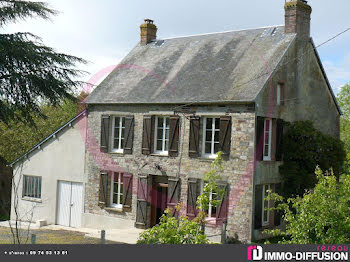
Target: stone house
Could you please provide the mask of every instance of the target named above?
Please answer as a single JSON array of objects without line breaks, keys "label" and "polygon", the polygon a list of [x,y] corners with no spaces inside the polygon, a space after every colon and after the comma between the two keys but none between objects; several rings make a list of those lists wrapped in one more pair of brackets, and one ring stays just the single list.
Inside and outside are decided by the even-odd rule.
[{"label": "stone house", "polygon": [[[156,224],[166,207],[174,207],[181,202],[180,215],[195,217],[197,213],[196,200],[203,187],[203,180],[218,152],[223,151],[223,170],[220,183],[225,192],[218,207],[209,206],[206,229],[208,234],[219,235],[224,227],[228,236],[236,237],[243,242],[249,242],[261,238],[263,229],[279,226],[281,221],[277,215],[265,210],[271,203],[263,200],[268,190],[278,191],[280,187],[278,168],[283,158],[282,149],[283,121],[310,120],[324,133],[339,137],[339,119],[341,113],[310,34],[311,7],[304,0],[292,0],[285,3],[285,25],[164,39],[156,39],[157,27],[149,18],[141,26],[141,41],[94,91],[87,98],[86,124],[83,125],[85,146],[81,145],[78,154],[71,155],[71,163],[84,150],[84,164],[79,166],[75,175],[71,174],[65,180],[78,177],[81,184],[81,226],[101,229],[133,227],[147,228]],[[49,223],[60,224],[64,199],[59,192],[59,170],[63,167],[57,166],[56,175],[46,172],[42,177],[51,176],[52,212]],[[68,203],[64,213],[66,221],[75,216]],[[73,124],[69,132],[78,132],[79,127]],[[72,148],[71,141],[63,142],[67,148]],[[64,187],[70,197],[75,191]],[[31,173],[40,168],[34,164]],[[209,198],[218,198],[213,191]],[[45,204],[43,200],[41,204],[45,211]]]}]

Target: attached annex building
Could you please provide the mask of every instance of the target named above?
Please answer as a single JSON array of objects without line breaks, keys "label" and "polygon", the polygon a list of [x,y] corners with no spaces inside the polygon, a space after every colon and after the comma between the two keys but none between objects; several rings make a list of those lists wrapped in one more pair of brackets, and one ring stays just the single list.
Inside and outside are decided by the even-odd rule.
[{"label": "attached annex building", "polygon": [[[34,219],[44,219],[49,223],[63,223],[60,217],[63,211],[76,214],[67,204],[73,204],[64,197],[72,199],[79,193],[81,215],[80,226],[98,228],[140,227],[147,228],[156,224],[165,208],[181,204],[180,214],[192,217],[197,215],[196,200],[203,186],[203,179],[218,151],[224,152],[224,159],[221,185],[226,191],[219,207],[209,207],[206,231],[219,235],[225,222],[228,235],[246,243],[261,238],[264,229],[281,225],[279,217],[265,209],[273,204],[263,200],[268,190],[278,191],[280,187],[278,168],[283,158],[282,146],[283,121],[310,120],[323,132],[338,137],[340,111],[310,35],[310,22],[311,8],[306,1],[292,0],[285,3],[285,26],[278,26],[167,39],[156,39],[157,28],[151,19],[141,25],[141,41],[125,58],[121,63],[90,95],[87,100],[85,140],[71,142],[69,137],[81,132],[75,124],[60,135],[50,144],[34,151],[13,165],[18,171],[20,162],[27,166],[21,173],[23,177],[41,177],[41,194],[19,199],[23,207],[36,200],[40,201]],[[57,158],[59,163],[43,164],[46,157],[48,162]],[[61,146],[66,149],[59,152],[53,148]],[[77,216],[70,215],[70,221],[77,221]],[[75,169],[63,167],[78,164]],[[77,152],[69,156],[70,149]],[[214,191],[209,197],[217,197]]]}]

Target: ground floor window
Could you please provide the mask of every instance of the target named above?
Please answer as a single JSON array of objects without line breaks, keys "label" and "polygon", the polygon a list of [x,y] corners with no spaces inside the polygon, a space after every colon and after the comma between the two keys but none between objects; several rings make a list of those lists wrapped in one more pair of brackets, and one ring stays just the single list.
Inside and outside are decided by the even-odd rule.
[{"label": "ground floor window", "polygon": [[[217,200],[217,192],[215,192],[211,190],[211,191],[207,193],[208,195],[209,203],[207,213],[207,217],[210,218],[216,218],[217,207],[213,205],[212,204],[213,199],[214,201]],[[203,189],[205,185],[205,184],[202,179],[201,182],[201,194],[203,193]]]},{"label": "ground floor window", "polygon": [[262,197],[262,225],[265,226],[269,224],[270,210],[269,211],[270,205],[270,201],[269,201],[265,199],[268,195],[271,189],[271,188],[270,184],[265,184],[264,186],[263,184]]},{"label": "ground floor window", "polygon": [[25,175],[23,179],[23,197],[29,197],[34,198],[41,199],[41,179],[43,178],[36,176],[27,176]]},{"label": "ground floor window", "polygon": [[111,188],[110,193],[111,191],[110,199],[111,207],[121,208],[123,203],[123,175],[124,174],[115,172],[115,173],[112,174],[111,181]]}]

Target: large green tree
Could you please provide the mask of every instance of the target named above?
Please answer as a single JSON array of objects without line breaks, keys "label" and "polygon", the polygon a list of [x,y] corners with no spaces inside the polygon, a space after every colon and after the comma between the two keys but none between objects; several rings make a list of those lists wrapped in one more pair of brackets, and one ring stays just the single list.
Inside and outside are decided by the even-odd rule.
[{"label": "large green tree", "polygon": [[350,170],[350,84],[345,84],[341,89],[337,97],[337,100],[342,110],[343,114],[341,117],[340,124],[340,133],[341,139],[344,143],[344,147],[346,151],[347,156],[346,157],[346,168],[349,172]]},{"label": "large green tree", "polygon": [[[39,37],[27,32],[19,32],[11,34],[0,33],[0,121],[7,122],[15,118],[28,121],[32,120],[33,113],[43,115],[40,105],[44,102],[54,105],[60,105],[65,98],[74,99],[73,92],[80,82],[75,80],[82,72],[74,67],[78,63],[86,62],[80,58],[60,53],[56,53],[53,49],[44,45]],[[36,17],[47,19],[52,15],[57,14],[54,10],[49,8],[47,4],[42,2],[37,2],[14,0],[0,0],[0,30],[9,23],[16,22],[27,18]]]},{"label": "large green tree", "polygon": [[75,116],[80,110],[77,103],[68,99],[66,99],[58,108],[47,104],[41,106],[40,111],[47,117],[43,118],[34,114],[31,117],[34,125],[28,125],[21,121],[11,120],[6,123],[0,122],[0,155],[10,163],[22,155],[42,140],[51,134],[60,127]]}]

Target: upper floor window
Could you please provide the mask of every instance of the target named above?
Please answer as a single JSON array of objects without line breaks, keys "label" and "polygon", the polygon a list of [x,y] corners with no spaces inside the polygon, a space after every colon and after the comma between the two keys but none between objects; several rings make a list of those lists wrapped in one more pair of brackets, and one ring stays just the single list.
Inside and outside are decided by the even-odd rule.
[{"label": "upper floor window", "polygon": [[264,128],[263,153],[263,160],[271,160],[271,146],[272,128],[272,119],[268,118],[267,117],[264,121]]},{"label": "upper floor window", "polygon": [[111,181],[110,199],[111,207],[122,208],[123,200],[123,175],[122,173],[118,173],[114,172],[116,173],[112,173],[111,177]]},{"label": "upper floor window", "polygon": [[113,116],[112,119],[112,131],[111,148],[111,152],[119,153],[123,153],[124,149],[125,126],[125,117]]},{"label": "upper floor window", "polygon": [[169,117],[161,117],[157,116],[156,118],[155,116],[155,126],[154,143],[155,153],[167,155],[168,154],[169,142],[169,137],[170,121]]},{"label": "upper floor window", "polygon": [[41,182],[42,178],[37,176],[26,176],[26,174],[23,178],[23,197],[28,197],[40,199],[41,197]]},{"label": "upper floor window", "polygon": [[276,96],[276,103],[278,106],[283,104],[284,100],[284,86],[283,84],[279,84],[277,85]]},{"label": "upper floor window", "polygon": [[220,118],[214,118],[204,117],[203,122],[203,134],[202,149],[202,153],[203,157],[216,158],[217,154],[219,150],[219,144],[220,122]]}]

